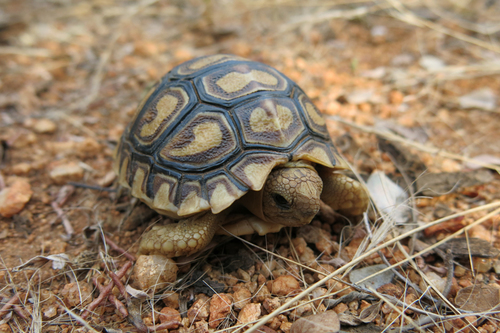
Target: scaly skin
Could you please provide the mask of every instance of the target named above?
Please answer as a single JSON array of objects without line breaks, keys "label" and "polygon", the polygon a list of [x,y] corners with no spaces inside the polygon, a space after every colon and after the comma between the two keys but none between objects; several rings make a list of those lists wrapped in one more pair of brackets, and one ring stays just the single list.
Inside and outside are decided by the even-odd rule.
[{"label": "scaly skin", "polygon": [[177,223],[174,223],[163,226],[155,226],[142,237],[139,249],[139,254],[161,254],[170,257],[186,256],[197,252],[203,249],[211,240],[222,222],[226,218],[227,213],[214,214],[210,211],[181,220]]},{"label": "scaly skin", "polygon": [[320,171],[320,175],[323,180],[324,189],[321,195],[321,200],[340,214],[351,216],[355,216],[360,215],[367,210],[369,202],[369,197],[367,193],[359,182],[345,175],[333,172],[329,169],[324,168]]},{"label": "scaly skin", "polygon": [[[251,233],[250,227],[261,234],[268,232],[276,232],[282,226],[300,226],[310,223],[320,209],[320,199],[340,213],[353,216],[362,214],[367,208],[369,201],[367,194],[360,183],[344,175],[335,173],[331,169],[321,168],[319,176],[314,168],[305,164],[296,163],[288,167],[277,168],[271,172],[262,191],[262,202],[261,211],[252,211],[252,207],[248,207],[254,215],[251,219],[242,219],[243,225],[232,225],[227,227],[230,232],[235,232],[239,235]],[[140,254],[160,254],[170,257],[186,256],[198,252],[210,243],[215,233],[226,220],[231,211],[231,207],[218,214],[208,211],[165,226],[156,226],[143,236],[140,245]],[[245,196],[241,202],[245,204]]]}]

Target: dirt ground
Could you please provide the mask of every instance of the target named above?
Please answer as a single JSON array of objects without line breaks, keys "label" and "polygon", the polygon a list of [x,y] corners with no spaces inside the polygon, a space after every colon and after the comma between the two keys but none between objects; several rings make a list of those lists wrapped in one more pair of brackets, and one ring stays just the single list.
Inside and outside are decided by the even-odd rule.
[{"label": "dirt ground", "polygon": [[[291,326],[297,319],[332,310],[346,332],[375,332],[391,327],[401,331],[464,332],[497,332],[500,262],[496,258],[499,249],[500,165],[500,110],[497,93],[500,89],[500,2],[456,0],[430,1],[244,1],[240,0],[136,1],[95,0],[89,1],[54,1],[2,0],[0,12],[0,332],[119,332],[138,331],[189,332],[291,332],[321,331]],[[266,63],[295,81],[325,114],[332,139],[360,178],[367,181],[374,203],[364,223],[348,222],[338,215],[319,216],[310,226],[263,236],[220,239],[220,245],[201,255],[178,261],[179,270],[169,285],[141,294],[127,262],[135,262],[122,251],[135,255],[142,232],[163,218],[138,203],[125,191],[117,191],[112,154],[121,134],[148,88],[173,67],[194,57],[227,52]],[[361,288],[347,272],[384,263],[385,258],[399,275],[375,289]],[[97,284],[114,288],[101,304],[94,302],[101,293]],[[385,183],[370,186],[369,176],[381,170]],[[117,279],[131,289],[120,290],[110,275],[122,269]],[[380,207],[379,197],[388,197],[387,208]],[[454,237],[466,237],[453,244]]]}]

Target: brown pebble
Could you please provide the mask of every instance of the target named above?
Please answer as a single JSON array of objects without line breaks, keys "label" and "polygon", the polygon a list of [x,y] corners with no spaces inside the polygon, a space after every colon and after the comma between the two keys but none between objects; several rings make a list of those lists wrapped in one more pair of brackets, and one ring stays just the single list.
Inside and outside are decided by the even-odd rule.
[{"label": "brown pebble", "polygon": [[28,181],[24,179],[20,178],[14,181],[11,186],[7,187],[0,191],[0,214],[4,217],[10,217],[20,212],[25,206],[30,199],[33,193],[30,185]]},{"label": "brown pebble", "polygon": [[[161,323],[176,321],[180,324],[182,319],[180,315],[179,311],[169,307],[164,307],[160,312],[159,318]],[[172,328],[176,328],[180,325],[172,325]]]},{"label": "brown pebble", "polygon": [[133,282],[132,286],[145,291],[154,289],[158,290],[164,288],[167,284],[175,281],[177,277],[177,273],[178,269],[176,264],[172,259],[159,255],[140,255],[137,259],[132,276],[133,278]]},{"label": "brown pebble", "polygon": [[209,328],[216,328],[231,312],[232,305],[232,301],[230,297],[226,294],[217,294],[212,297],[210,304],[210,313]]},{"label": "brown pebble", "polygon": [[55,132],[57,128],[57,127],[56,123],[51,120],[41,118],[43,119],[40,119],[36,120],[32,127],[35,132],[41,134],[51,134]]},{"label": "brown pebble", "polygon": [[70,162],[65,164],[59,165],[55,167],[50,171],[49,175],[52,180],[58,184],[64,184],[70,181],[79,181],[83,177],[84,171],[82,167],[78,163],[74,162]]},{"label": "brown pebble", "polygon": [[238,323],[240,324],[244,324],[255,321],[260,317],[261,313],[261,305],[259,304],[253,303],[249,303],[243,307],[238,316]]},{"label": "brown pebble", "polygon": [[209,316],[209,300],[207,296],[203,294],[200,294],[199,297],[193,304],[189,309],[187,314],[190,321],[190,322],[194,322],[204,320],[208,318]]},{"label": "brown pebble", "polygon": [[233,293],[234,305],[235,308],[239,310],[246,306],[246,305],[250,303],[252,295],[250,291],[246,288],[242,287]]},{"label": "brown pebble", "polygon": [[89,304],[92,300],[92,292],[93,288],[89,283],[83,282],[72,282],[74,283],[69,283],[65,285],[63,289],[60,293],[60,295],[63,300],[65,305],[71,308],[80,305],[84,306]]},{"label": "brown pebble", "polygon": [[283,275],[272,281],[272,287],[271,291],[273,295],[286,296],[295,293],[300,292],[300,285],[296,278],[290,275]]}]

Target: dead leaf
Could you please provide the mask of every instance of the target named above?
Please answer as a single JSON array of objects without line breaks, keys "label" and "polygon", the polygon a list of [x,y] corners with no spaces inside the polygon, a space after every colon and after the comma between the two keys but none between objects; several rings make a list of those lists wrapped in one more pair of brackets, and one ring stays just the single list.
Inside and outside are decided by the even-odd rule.
[{"label": "dead leaf", "polygon": [[338,316],[336,312],[332,310],[329,310],[322,313],[301,318],[295,322],[291,325],[290,333],[306,333],[310,332],[321,333],[334,333],[340,331],[340,322]]},{"label": "dead leaf", "polygon": [[464,310],[476,312],[480,312],[491,311],[499,307],[500,299],[500,291],[497,287],[488,285],[473,285],[459,290],[455,299],[457,306]]}]

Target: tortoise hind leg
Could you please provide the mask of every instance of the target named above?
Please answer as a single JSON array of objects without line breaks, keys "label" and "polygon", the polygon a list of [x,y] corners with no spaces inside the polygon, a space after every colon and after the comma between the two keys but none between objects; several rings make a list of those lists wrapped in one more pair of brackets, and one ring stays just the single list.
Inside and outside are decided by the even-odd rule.
[{"label": "tortoise hind leg", "polygon": [[335,173],[330,170],[322,170],[320,175],[323,180],[323,191],[321,195],[321,200],[338,212],[345,215],[354,216],[361,214],[367,210],[369,202],[369,198],[367,193],[361,183],[345,175],[339,173]]},{"label": "tortoise hind leg", "polygon": [[209,244],[213,237],[216,230],[217,230],[227,214],[214,214],[209,211],[205,213],[196,215],[178,222],[162,226],[155,226],[142,237],[139,249],[139,254],[159,254],[170,258],[189,255],[199,251]]}]

